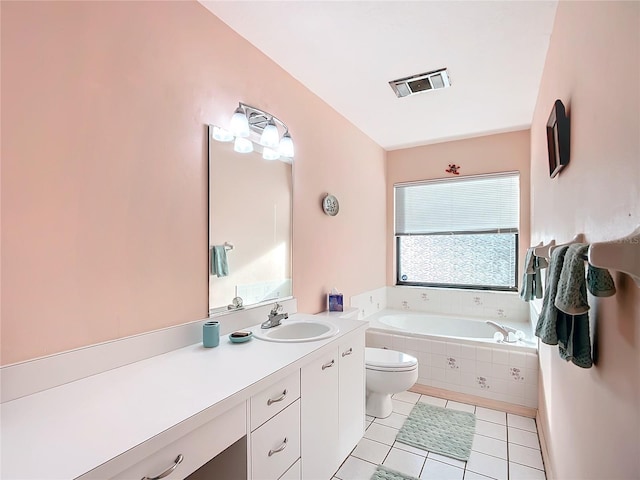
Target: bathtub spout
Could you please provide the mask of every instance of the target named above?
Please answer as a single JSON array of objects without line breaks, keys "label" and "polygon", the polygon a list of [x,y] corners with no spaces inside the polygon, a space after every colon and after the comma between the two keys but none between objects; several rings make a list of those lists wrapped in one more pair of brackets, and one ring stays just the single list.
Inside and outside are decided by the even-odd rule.
[{"label": "bathtub spout", "polygon": [[490,320],[485,322],[487,324],[495,328],[498,332],[502,333],[504,337],[504,341],[508,343],[514,343],[518,341],[517,337],[510,341],[510,333],[516,334],[517,330],[505,325],[498,324],[497,322],[491,321]]}]

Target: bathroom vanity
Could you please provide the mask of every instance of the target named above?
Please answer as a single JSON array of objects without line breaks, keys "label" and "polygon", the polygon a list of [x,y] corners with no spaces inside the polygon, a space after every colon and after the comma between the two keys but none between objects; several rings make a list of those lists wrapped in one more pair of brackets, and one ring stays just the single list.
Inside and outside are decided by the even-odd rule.
[{"label": "bathroom vanity", "polygon": [[227,336],[221,337],[219,348],[205,348],[198,343],[5,402],[1,405],[2,479],[154,479],[165,473],[167,479],[240,478],[255,479],[329,479],[363,435],[365,395],[364,374],[364,341],[367,322],[323,315],[322,320],[335,324],[340,330],[335,336],[320,341],[279,343],[256,339],[242,344],[230,343]]}]

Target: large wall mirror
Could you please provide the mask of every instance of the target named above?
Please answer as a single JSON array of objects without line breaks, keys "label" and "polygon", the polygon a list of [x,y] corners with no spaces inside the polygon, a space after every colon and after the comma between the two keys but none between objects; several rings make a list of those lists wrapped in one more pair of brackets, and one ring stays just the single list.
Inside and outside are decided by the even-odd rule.
[{"label": "large wall mirror", "polygon": [[209,127],[209,315],[229,310],[234,298],[241,297],[245,307],[292,296],[292,161],[274,160],[265,160],[260,152],[242,153],[234,152],[234,142],[219,142],[212,138],[213,126]]}]

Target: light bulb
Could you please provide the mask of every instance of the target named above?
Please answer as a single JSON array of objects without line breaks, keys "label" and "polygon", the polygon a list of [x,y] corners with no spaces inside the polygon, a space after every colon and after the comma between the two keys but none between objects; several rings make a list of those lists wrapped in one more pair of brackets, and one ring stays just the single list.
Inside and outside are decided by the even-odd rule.
[{"label": "light bulb", "polygon": [[249,153],[253,151],[253,143],[249,140],[245,138],[239,137],[238,136],[235,140],[234,145],[234,151],[235,151],[239,153]]},{"label": "light bulb", "polygon": [[234,136],[228,130],[215,126],[213,126],[212,131],[212,138],[218,141],[223,142],[229,142],[233,140]]},{"label": "light bulb", "polygon": [[260,144],[266,147],[273,148],[277,148],[279,144],[279,133],[276,125],[272,117],[268,122],[263,131],[260,140]]},{"label": "light bulb", "polygon": [[263,158],[266,160],[275,160],[279,159],[280,155],[278,152],[270,148],[266,147],[264,147],[263,152]]},{"label": "light bulb", "polygon": [[237,137],[248,137],[250,133],[249,124],[248,120],[243,109],[239,106],[235,111],[231,119],[230,124],[230,130],[233,135]]},{"label": "light bulb", "polygon": [[286,131],[279,143],[279,151],[280,155],[284,157],[293,158],[294,154],[294,147],[292,139],[288,131]]}]

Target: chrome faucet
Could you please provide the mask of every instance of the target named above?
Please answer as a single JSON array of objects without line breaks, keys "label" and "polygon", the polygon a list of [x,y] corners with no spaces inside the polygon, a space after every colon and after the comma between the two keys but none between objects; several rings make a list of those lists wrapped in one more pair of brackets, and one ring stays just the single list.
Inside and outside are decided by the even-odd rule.
[{"label": "chrome faucet", "polygon": [[243,299],[240,297],[236,297],[232,300],[232,304],[228,305],[227,308],[229,310],[236,310],[244,308],[243,305]]},{"label": "chrome faucet", "polygon": [[491,326],[503,334],[505,342],[510,343],[514,343],[518,341],[517,337],[510,341],[510,333],[516,334],[517,330],[511,327],[504,325],[499,324],[496,322],[488,320],[485,323]]},{"label": "chrome faucet", "polygon": [[279,313],[282,309],[282,305],[276,303],[271,310],[268,317],[268,320],[262,323],[261,326],[262,329],[266,329],[278,326],[280,325],[283,319],[288,319],[288,313]]}]

